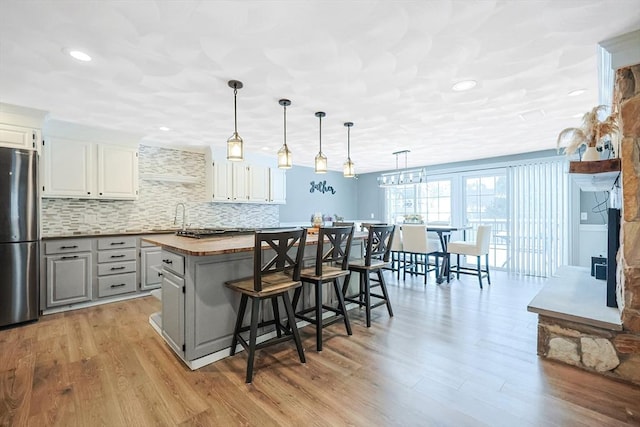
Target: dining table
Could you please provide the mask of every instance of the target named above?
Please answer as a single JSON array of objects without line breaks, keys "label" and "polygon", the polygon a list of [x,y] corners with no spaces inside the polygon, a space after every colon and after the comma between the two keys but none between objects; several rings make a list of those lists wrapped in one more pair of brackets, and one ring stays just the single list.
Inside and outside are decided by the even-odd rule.
[{"label": "dining table", "polygon": [[468,225],[461,226],[441,225],[431,225],[427,224],[426,228],[428,232],[436,232],[441,243],[442,251],[441,255],[443,259],[440,270],[437,274],[436,283],[440,284],[446,279],[448,283],[450,280],[450,259],[447,248],[449,242],[451,238],[452,233],[456,231],[463,231],[463,239],[466,240],[466,230],[472,229],[472,227]]}]

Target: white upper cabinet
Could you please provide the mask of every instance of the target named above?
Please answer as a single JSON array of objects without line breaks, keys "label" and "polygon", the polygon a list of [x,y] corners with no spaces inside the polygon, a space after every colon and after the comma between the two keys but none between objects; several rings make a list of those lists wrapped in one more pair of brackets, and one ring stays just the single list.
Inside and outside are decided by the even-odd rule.
[{"label": "white upper cabinet", "polygon": [[270,171],[269,199],[271,203],[278,204],[286,204],[286,172],[283,170],[275,168],[271,168]]},{"label": "white upper cabinet", "polygon": [[43,161],[41,162],[43,182],[42,197],[134,200],[138,198],[138,162],[137,137],[117,131],[96,128],[70,123],[52,120],[45,123],[43,147]]},{"label": "white upper cabinet", "polygon": [[135,199],[138,195],[138,154],[137,149],[127,147],[99,144],[97,147],[98,151],[97,164],[97,171],[98,197],[109,199]]},{"label": "white upper cabinet", "polygon": [[243,162],[228,162],[230,167],[232,168],[232,200],[236,202],[246,202],[249,200],[248,189],[248,166]]},{"label": "white upper cabinet", "polygon": [[50,139],[43,144],[43,197],[95,198],[95,173],[94,169],[95,155],[95,144],[79,141],[56,139]]},{"label": "white upper cabinet", "polygon": [[38,129],[29,128],[0,123],[0,146],[14,148],[34,150],[37,148],[40,142],[40,130]]},{"label": "white upper cabinet", "polygon": [[[214,154],[211,149],[205,153],[206,177],[206,200],[221,202],[246,203],[285,203],[285,188],[286,184],[284,171],[273,169],[268,166],[270,159],[260,157],[248,158],[242,162],[235,162],[227,161],[222,150]],[[274,189],[273,184],[279,187]],[[275,174],[275,179],[271,176]]]},{"label": "white upper cabinet", "polygon": [[43,169],[44,182],[43,187],[43,197],[70,198],[76,198],[123,199],[127,200],[136,199],[138,195],[138,154],[136,149],[129,147],[99,144],[89,142],[53,138],[44,142],[43,150],[44,154]]},{"label": "white upper cabinet", "polygon": [[41,138],[41,129],[47,113],[46,111],[38,110],[14,105],[10,104],[0,103],[0,146],[12,148],[34,150],[39,150]]},{"label": "white upper cabinet", "polygon": [[248,201],[256,203],[269,203],[269,168],[261,165],[250,165],[247,170],[248,178]]},{"label": "white upper cabinet", "polygon": [[218,161],[217,162],[213,162],[212,167],[211,194],[210,196],[213,201],[231,201],[233,196],[232,191],[232,167],[227,161]]}]

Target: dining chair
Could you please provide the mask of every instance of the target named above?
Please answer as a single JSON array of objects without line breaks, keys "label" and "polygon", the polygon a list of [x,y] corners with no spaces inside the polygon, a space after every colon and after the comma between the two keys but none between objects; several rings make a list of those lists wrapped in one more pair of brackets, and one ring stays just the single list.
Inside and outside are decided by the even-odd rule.
[{"label": "dining chair", "polygon": [[[345,301],[351,302],[365,308],[367,328],[371,326],[371,309],[385,304],[389,314],[392,318],[393,313],[382,269],[389,266],[392,241],[394,234],[395,226],[391,225],[369,224],[364,257],[359,259],[351,260],[348,265],[350,272],[359,272],[359,290],[357,294],[347,295],[351,274],[346,276],[342,290]],[[371,293],[373,287],[380,287],[382,294]],[[378,302],[372,304],[371,297],[377,298]]]},{"label": "dining chair", "polygon": [[[295,312],[296,317],[315,325],[316,329],[316,351],[322,351],[322,332],[323,328],[339,320],[343,319],[348,336],[352,334],[349,319],[339,281],[349,274],[348,261],[354,230],[354,225],[345,227],[323,227],[319,229],[315,266],[301,270],[300,276],[303,286],[295,289],[293,300],[293,306],[296,310],[305,283],[313,284],[314,288],[315,300],[314,305]],[[323,303],[323,287],[324,283],[332,283],[337,300],[337,308]],[[332,312],[336,315],[324,319],[322,314],[326,311]],[[315,313],[315,317],[308,317],[309,313]]]},{"label": "dining chair", "polygon": [[[298,330],[296,324],[294,311],[288,291],[301,287],[300,276],[302,261],[307,233],[305,229],[288,230],[255,232],[253,276],[232,281],[226,282],[226,286],[242,294],[231,345],[230,356],[234,356],[238,341],[248,353],[246,383],[252,383],[255,351],[293,338],[301,363],[306,362]],[[277,336],[257,344],[258,328],[275,325]],[[260,320],[260,308],[264,299],[271,300],[274,313],[273,320]],[[278,298],[282,299],[288,321],[287,327],[281,323],[278,306]],[[251,302],[251,316],[250,325],[242,326],[249,298]],[[240,334],[249,331],[249,342]]]},{"label": "dining chair", "polygon": [[405,254],[403,247],[403,234],[401,229],[397,228],[394,234],[391,245],[391,261],[390,265],[388,269],[396,273],[397,280],[401,279],[400,278],[400,272],[403,271],[406,265]]},{"label": "dining chair", "polygon": [[[402,224],[403,240],[403,249],[405,257],[409,256],[405,265],[403,279],[406,279],[406,273],[415,274],[424,276],[424,283],[427,284],[427,276],[430,271],[438,271],[439,267],[439,257],[442,252],[441,245],[439,239],[430,238],[425,225],[423,224]],[[430,264],[429,257],[434,257],[435,261]]]},{"label": "dining chair", "polygon": [[[478,276],[479,284],[481,289],[483,288],[482,277],[486,276],[488,284],[490,285],[489,258],[488,256],[491,236],[491,231],[492,227],[488,225],[480,225],[477,230],[475,242],[457,241],[449,242],[447,246],[447,255],[449,258],[451,254],[455,254],[457,258],[456,263],[456,270],[457,280],[461,274],[470,274]],[[476,256],[477,259],[476,268],[462,267],[460,260],[460,255],[467,256]],[[485,269],[481,269],[481,258],[485,256]]]}]

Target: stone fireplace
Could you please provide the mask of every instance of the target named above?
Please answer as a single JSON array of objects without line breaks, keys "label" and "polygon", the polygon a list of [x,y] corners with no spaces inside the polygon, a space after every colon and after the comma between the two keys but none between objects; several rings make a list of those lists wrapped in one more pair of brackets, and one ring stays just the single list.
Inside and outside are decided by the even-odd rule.
[{"label": "stone fireplace", "polygon": [[[538,335],[538,354],[543,357],[556,360],[604,375],[634,383],[640,385],[640,64],[619,68],[616,72],[613,106],[613,111],[618,113],[621,139],[619,151],[621,159],[622,209],[620,236],[620,247],[617,254],[617,297],[621,321],[621,328],[590,322],[583,322],[539,312]],[[640,31],[636,34],[640,39]]]}]

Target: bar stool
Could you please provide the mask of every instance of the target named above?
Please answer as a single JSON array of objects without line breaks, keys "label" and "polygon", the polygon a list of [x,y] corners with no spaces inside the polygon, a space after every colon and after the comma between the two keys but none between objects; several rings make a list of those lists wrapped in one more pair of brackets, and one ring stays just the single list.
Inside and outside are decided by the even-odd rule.
[{"label": "bar stool", "polygon": [[[226,282],[226,286],[233,290],[241,293],[241,299],[231,344],[230,355],[234,356],[238,341],[248,353],[246,382],[251,384],[253,376],[253,363],[256,350],[291,339],[295,341],[298,354],[301,362],[306,362],[298,330],[296,326],[294,311],[289,296],[289,290],[298,288],[303,285],[300,281],[300,272],[307,231],[303,229],[296,229],[287,231],[255,232],[254,259],[254,273],[252,277]],[[259,315],[261,303],[265,299],[271,299],[275,319],[259,322]],[[277,336],[257,345],[258,328],[275,324]],[[287,329],[281,322],[278,307],[278,297],[282,298],[287,315],[289,325],[288,333],[283,336],[282,331]],[[247,304],[251,298],[251,321],[249,326],[242,326]],[[240,333],[249,331],[249,343],[242,337]]]},{"label": "bar stool", "polygon": [[[316,345],[317,351],[322,351],[322,328],[343,319],[345,326],[348,335],[353,335],[339,282],[340,278],[349,275],[348,261],[354,230],[353,225],[345,227],[321,227],[319,230],[315,266],[303,269],[300,274],[300,279],[303,283],[303,287],[296,288],[293,299],[293,308],[297,307],[305,283],[309,283],[315,286],[315,305],[296,312],[296,317],[316,325]],[[323,304],[323,283],[332,282],[338,302],[337,308]],[[337,315],[323,320],[323,310],[332,312]],[[308,317],[307,313],[315,312],[315,318]]]},{"label": "bar stool", "polygon": [[[482,225],[477,227],[476,242],[471,242],[459,241],[449,242],[447,246],[448,256],[451,254],[456,254],[457,258],[456,271],[458,280],[461,274],[472,274],[478,276],[479,284],[481,289],[483,288],[482,281],[482,277],[486,276],[489,285],[490,284],[489,261],[488,255],[491,235],[491,226]],[[474,269],[460,266],[460,255],[467,256],[477,256],[477,267]],[[481,270],[481,258],[484,254],[485,260],[486,270]]]},{"label": "bar stool", "polygon": [[[365,307],[366,313],[366,326],[370,328],[371,322],[371,309],[386,304],[389,315],[393,317],[393,311],[390,302],[382,270],[389,265],[390,253],[392,241],[394,234],[395,226],[371,224],[368,227],[368,236],[366,244],[366,249],[364,258],[353,260],[349,262],[349,270],[352,272],[358,272],[360,277],[359,284],[359,291],[357,294],[347,295],[348,288],[351,274],[346,277],[342,290],[345,300]],[[383,295],[371,293],[371,287],[380,287]],[[380,300],[373,305],[370,298],[373,297]],[[374,279],[369,276],[375,274]],[[375,284],[371,285],[372,280]]]},{"label": "bar stool", "polygon": [[391,247],[391,263],[388,269],[397,273],[397,280],[401,279],[400,278],[400,272],[406,268],[406,263],[405,254],[403,246],[403,234],[401,229],[397,229],[392,240]]},{"label": "bar stool", "polygon": [[[438,271],[439,267],[439,256],[442,252],[441,245],[439,239],[435,239],[429,238],[427,231],[426,226],[421,224],[402,224],[403,234],[403,248],[405,256],[409,255],[409,260],[405,264],[403,280],[406,279],[406,273],[424,275],[424,284],[427,284],[427,276],[430,271]],[[435,257],[435,264],[429,264],[429,256]]]}]

